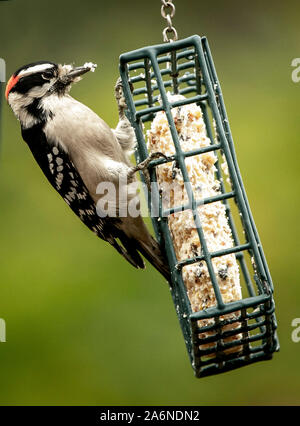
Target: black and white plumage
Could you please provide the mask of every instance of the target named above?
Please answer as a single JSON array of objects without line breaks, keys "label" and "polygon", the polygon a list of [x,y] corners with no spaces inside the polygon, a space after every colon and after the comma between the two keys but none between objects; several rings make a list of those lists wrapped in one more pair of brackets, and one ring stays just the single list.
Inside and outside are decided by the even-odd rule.
[{"label": "black and white plumage", "polygon": [[139,253],[143,254],[169,281],[170,273],[166,261],[157,243],[149,233],[140,215],[132,218],[129,214],[125,217],[99,217],[96,207],[98,200],[97,187],[100,182],[112,182],[118,191],[119,178],[123,176],[133,181],[133,167],[129,160],[129,153],[133,150],[134,140],[133,130],[124,114],[120,113],[120,120],[116,129],[112,129],[93,111],[70,96],[69,92],[71,84],[79,80],[81,75],[95,68],[94,64],[86,64],[82,67],[75,68],[69,65],[56,65],[55,63],[42,61],[27,65],[17,70],[9,80],[6,90],[6,98],[21,125],[22,136],[49,182],[86,226],[102,239],[108,242],[136,268],[144,268],[144,263]]}]

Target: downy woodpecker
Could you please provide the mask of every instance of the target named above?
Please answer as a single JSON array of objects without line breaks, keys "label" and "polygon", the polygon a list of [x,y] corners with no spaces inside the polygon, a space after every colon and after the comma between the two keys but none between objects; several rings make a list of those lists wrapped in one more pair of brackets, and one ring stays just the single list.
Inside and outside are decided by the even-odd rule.
[{"label": "downy woodpecker", "polygon": [[137,169],[130,162],[129,156],[134,147],[135,140],[133,130],[124,113],[125,105],[120,82],[116,86],[116,95],[119,105],[120,120],[116,129],[112,129],[93,111],[73,98],[69,94],[72,83],[79,81],[84,73],[95,69],[95,65],[90,63],[76,68],[70,65],[60,65],[50,62],[41,61],[23,66],[14,73],[7,84],[5,96],[9,104],[21,125],[22,136],[47,179],[82,222],[102,239],[108,242],[136,268],[145,268],[140,252],[169,281],[170,272],[159,246],[150,234],[140,214],[136,217],[129,216],[101,217],[97,214],[97,204],[99,197],[96,187],[102,182],[111,182],[118,188],[120,178],[123,174],[131,182],[135,180],[134,174]]}]

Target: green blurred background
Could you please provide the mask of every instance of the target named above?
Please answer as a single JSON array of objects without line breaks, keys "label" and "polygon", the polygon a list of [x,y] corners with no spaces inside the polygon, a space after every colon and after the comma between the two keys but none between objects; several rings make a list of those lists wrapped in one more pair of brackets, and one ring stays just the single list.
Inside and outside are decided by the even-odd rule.
[{"label": "green blurred background", "polygon": [[[235,141],[238,158],[247,192],[274,281],[281,350],[273,359],[218,376],[198,380],[194,378],[169,291],[162,278],[149,266],[146,271],[136,271],[113,250],[84,227],[45,180],[20,135],[19,125],[8,107],[3,106],[0,188],[1,199],[0,224],[1,245],[0,250],[0,316],[7,322],[7,343],[0,343],[0,405],[77,404],[123,405],[256,404],[300,404],[300,345],[291,341],[291,320],[300,316],[299,255],[299,106],[300,84],[292,83],[292,59],[300,56],[299,1],[218,1],[174,0],[178,10],[173,21],[181,38],[197,33],[208,36],[221,83]],[[73,96],[91,107],[113,127],[118,122],[112,88],[118,75],[118,57],[123,52],[162,41],[161,32],[165,24],[160,15],[160,1],[123,1],[77,0],[25,1],[12,0],[0,4],[0,56],[6,60],[8,76],[23,64],[38,60],[80,64],[93,60],[99,67],[96,73],[87,75],[72,91]]]}]

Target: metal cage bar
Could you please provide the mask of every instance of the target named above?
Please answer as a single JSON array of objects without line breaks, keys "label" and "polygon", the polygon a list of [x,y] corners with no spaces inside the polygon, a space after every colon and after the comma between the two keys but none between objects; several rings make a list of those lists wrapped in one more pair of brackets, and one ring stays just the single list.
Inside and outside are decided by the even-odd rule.
[{"label": "metal cage bar", "polygon": [[[151,123],[157,112],[164,111],[167,117],[176,153],[168,159],[159,159],[151,161],[149,168],[152,184],[152,196],[148,198],[150,211],[154,202],[158,217],[151,217],[157,239],[165,250],[170,267],[172,280],[170,284],[173,300],[183,333],[188,352],[196,377],[201,377],[226,371],[261,360],[270,359],[279,346],[276,330],[277,325],[274,311],[273,286],[267,264],[251,212],[238,166],[233,142],[220,86],[206,37],[196,35],[183,40],[143,48],[120,55],[120,73],[128,108],[127,113],[137,137],[137,147],[136,158],[139,163],[148,157],[148,153],[144,129],[145,124]],[[222,178],[222,173],[218,160],[216,175],[221,184],[221,190],[219,195],[199,200],[194,196],[185,162],[185,158],[211,151],[223,153],[227,161],[232,188],[227,191]],[[172,108],[196,102],[202,110],[210,145],[188,152],[182,151],[172,114]],[[224,204],[234,243],[233,247],[213,252],[209,252],[198,211],[200,205],[209,204],[219,201]],[[172,213],[191,209],[201,245],[202,254],[182,261],[177,260],[168,224],[168,218]],[[216,306],[197,312],[193,312],[182,277],[182,267],[201,261],[206,262],[216,299]],[[233,253],[239,263],[248,297],[230,303],[224,303],[211,259]],[[164,209],[157,182],[155,168],[167,161],[176,162],[182,173],[188,198],[188,204]],[[233,199],[240,214],[246,241],[241,243],[229,203]],[[170,88],[176,94],[186,95],[184,99],[174,102],[168,100],[166,89]],[[252,258],[252,273],[250,273],[245,254]],[[223,328],[230,324],[239,324],[236,328],[229,330]],[[226,319],[226,314],[235,313],[234,319]],[[226,342],[226,337],[237,337],[234,341]],[[228,352],[237,347],[238,351]],[[202,322],[210,321],[207,326]],[[209,336],[203,337],[209,331]],[[215,125],[213,130],[212,119]],[[138,70],[143,71],[138,75]]]}]

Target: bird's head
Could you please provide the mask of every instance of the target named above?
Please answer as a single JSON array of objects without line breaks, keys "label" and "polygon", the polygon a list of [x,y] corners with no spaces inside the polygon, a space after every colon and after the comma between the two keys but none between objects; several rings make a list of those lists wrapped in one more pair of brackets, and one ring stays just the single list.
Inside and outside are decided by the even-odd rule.
[{"label": "bird's head", "polygon": [[80,80],[82,75],[89,71],[95,71],[96,65],[91,63],[87,63],[80,67],[75,67],[71,65],[58,65],[52,62],[41,61],[26,65],[20,68],[12,75],[7,84],[5,94],[7,100],[17,117],[21,120],[21,114],[31,110],[31,105],[36,105],[42,98],[54,94],[58,96],[63,96],[69,92],[72,84]]}]

